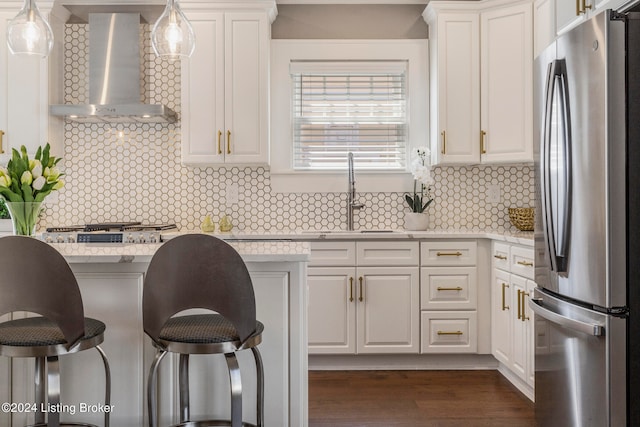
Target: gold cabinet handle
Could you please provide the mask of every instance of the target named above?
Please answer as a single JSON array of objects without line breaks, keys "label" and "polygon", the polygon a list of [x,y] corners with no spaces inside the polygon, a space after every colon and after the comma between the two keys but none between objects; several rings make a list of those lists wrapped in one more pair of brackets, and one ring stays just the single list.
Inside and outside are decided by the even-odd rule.
[{"label": "gold cabinet handle", "polygon": [[353,277],[349,277],[350,288],[349,295],[349,302],[353,302],[354,298],[353,297],[353,282],[354,278]]},{"label": "gold cabinet handle", "polygon": [[592,9],[592,5],[591,4],[587,5],[586,2],[586,0],[582,0],[582,13],[586,13],[586,9]]},{"label": "gold cabinet handle", "polygon": [[458,257],[464,255],[460,252],[458,251],[456,252],[437,252],[437,256],[439,257],[444,256],[456,256]]},{"label": "gold cabinet handle", "polygon": [[494,255],[494,258],[501,260],[506,260],[507,258],[506,256],[502,255],[497,254],[499,255]]},{"label": "gold cabinet handle", "polygon": [[485,140],[486,132],[486,131],[481,130],[480,133],[481,150],[481,154],[486,154]]},{"label": "gold cabinet handle", "polygon": [[502,311],[509,310],[510,308],[507,304],[506,306],[505,295],[505,289],[510,287],[509,286],[509,285],[505,283],[502,283]]},{"label": "gold cabinet handle", "polygon": [[231,148],[230,143],[231,131],[229,130],[227,130],[227,154],[231,154]]},{"label": "gold cabinet handle", "polygon": [[528,267],[532,267],[534,265],[533,262],[521,261],[517,261],[517,264]]},{"label": "gold cabinet handle", "polygon": [[5,133],[4,131],[0,130],[0,154],[4,154],[3,141],[3,136]]},{"label": "gold cabinet handle", "polygon": [[359,298],[358,298],[361,303],[363,300],[363,278],[361,275],[358,280],[359,280]]},{"label": "gold cabinet handle", "polygon": [[221,143],[221,138],[222,132],[219,130],[218,129],[217,140],[218,154],[222,154]]},{"label": "gold cabinet handle", "polygon": [[525,301],[525,296],[529,296],[530,294],[524,291],[521,291],[520,296],[522,300],[521,304],[522,308],[521,319],[523,322],[530,319],[529,318],[529,317],[525,315],[525,306],[526,308]]},{"label": "gold cabinet handle", "polygon": [[522,304],[522,300],[521,296],[522,292],[523,291],[519,290],[517,292],[518,310],[517,317],[520,321],[522,319],[522,315],[521,313],[522,307],[521,309]]},{"label": "gold cabinet handle", "polygon": [[462,291],[463,289],[464,288],[457,286],[459,287],[437,287],[437,291]]},{"label": "gold cabinet handle", "polygon": [[575,0],[576,8],[576,16],[579,16],[582,12],[580,4],[580,0]]},{"label": "gold cabinet handle", "polygon": [[437,335],[456,335],[458,336],[463,335],[463,332],[458,330],[459,331],[439,331],[441,330],[437,331]]},{"label": "gold cabinet handle", "polygon": [[441,133],[442,139],[442,145],[441,154],[446,154],[446,131],[443,130]]}]

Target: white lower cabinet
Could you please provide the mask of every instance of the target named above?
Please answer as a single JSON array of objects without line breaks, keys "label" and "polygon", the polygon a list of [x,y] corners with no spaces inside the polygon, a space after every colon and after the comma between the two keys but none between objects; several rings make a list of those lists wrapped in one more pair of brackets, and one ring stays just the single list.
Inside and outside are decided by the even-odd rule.
[{"label": "white lower cabinet", "polygon": [[308,313],[309,322],[308,331],[308,337],[309,353],[353,354],[356,350],[355,340],[356,330],[356,299],[354,295],[354,282],[356,275],[354,267],[309,267],[307,275],[307,280],[309,300]]},{"label": "white lower cabinet", "polygon": [[421,304],[421,353],[477,353],[477,241],[428,241],[421,243]]},{"label": "white lower cabinet", "polygon": [[358,267],[357,328],[357,353],[417,353],[419,342],[419,284],[417,267]]},{"label": "white lower cabinet", "polygon": [[434,240],[430,241],[357,241],[312,242],[307,280],[309,293],[308,322],[308,336],[309,354],[358,354],[477,353],[478,345],[477,242],[468,240]]},{"label": "white lower cabinet", "polygon": [[[310,354],[417,353],[419,349],[419,287],[418,242],[313,242],[310,266],[308,270],[309,308],[308,342]],[[346,267],[340,265],[350,261],[353,253],[358,254],[353,265]],[[389,252],[389,258],[385,262],[384,250]]]},{"label": "white lower cabinet", "polygon": [[533,266],[534,252],[532,248],[502,243],[494,242],[492,253],[493,257],[492,290],[492,353],[510,378],[516,380],[514,384],[531,397],[533,396],[534,378],[534,321],[533,314],[527,305],[535,287],[533,280]]}]

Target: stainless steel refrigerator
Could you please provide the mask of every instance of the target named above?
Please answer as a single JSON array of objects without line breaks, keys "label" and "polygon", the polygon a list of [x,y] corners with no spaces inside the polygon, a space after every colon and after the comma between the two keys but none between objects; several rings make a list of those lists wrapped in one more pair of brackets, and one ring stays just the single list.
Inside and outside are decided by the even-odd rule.
[{"label": "stainless steel refrigerator", "polygon": [[535,316],[535,407],[538,425],[554,427],[640,426],[639,404],[640,396],[640,320],[640,166],[640,15],[605,11],[560,37],[537,58],[535,64],[535,174],[536,178],[535,271],[536,290],[530,304]]}]

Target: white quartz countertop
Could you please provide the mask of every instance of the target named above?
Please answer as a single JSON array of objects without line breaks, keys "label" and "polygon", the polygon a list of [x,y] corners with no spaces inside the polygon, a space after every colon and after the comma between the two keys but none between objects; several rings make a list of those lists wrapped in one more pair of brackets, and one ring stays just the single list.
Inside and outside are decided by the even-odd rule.
[{"label": "white quartz countertop", "polygon": [[[354,231],[338,230],[291,230],[265,232],[253,231],[235,231],[228,233],[213,233],[211,234],[226,241],[237,250],[245,262],[267,262],[308,261],[310,253],[309,241],[330,240],[366,240],[445,239],[479,239],[483,238],[529,246],[533,246],[533,232],[512,232],[485,230],[440,230],[418,231],[394,230],[358,230]],[[59,251],[69,263],[118,263],[149,262],[161,244],[132,244],[92,243],[58,244],[50,244]],[[166,240],[182,234],[192,233],[198,231],[178,231],[161,235]]]},{"label": "white quartz countertop", "polygon": [[[101,244],[92,243],[54,244],[50,245],[60,252],[69,263],[116,263],[149,262],[161,243],[155,244],[115,244],[111,243]],[[229,241],[228,243],[237,250],[245,262],[290,262],[305,261],[309,260],[310,248],[309,243],[300,241],[278,241],[265,240],[261,241]]]},{"label": "white quartz countertop", "polygon": [[[514,232],[494,230],[438,230],[418,231],[396,230],[357,230],[353,231],[339,230],[309,230],[277,231],[234,231],[227,233],[211,233],[215,236],[228,241],[259,241],[263,240],[304,241],[329,240],[388,240],[423,239],[478,239],[483,238],[530,246],[534,245],[533,232]],[[162,234],[163,239],[169,239],[178,235],[196,231],[167,232]]]}]

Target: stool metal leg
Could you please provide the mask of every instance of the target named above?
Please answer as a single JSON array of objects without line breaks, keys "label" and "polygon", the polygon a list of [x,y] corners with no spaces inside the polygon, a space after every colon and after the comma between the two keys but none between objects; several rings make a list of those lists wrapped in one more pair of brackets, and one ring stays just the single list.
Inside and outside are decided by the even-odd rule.
[{"label": "stool metal leg", "polygon": [[167,353],[165,350],[158,349],[153,362],[151,366],[148,381],[147,391],[148,407],[148,419],[149,427],[158,427],[157,401],[157,372],[159,364],[163,358]]},{"label": "stool metal leg", "polygon": [[[102,359],[104,365],[105,373],[105,406],[110,406],[111,386],[111,377],[109,364],[106,355],[100,346],[95,346],[96,349],[100,355]],[[104,418],[104,427],[109,427],[110,421],[110,411],[105,411]]]},{"label": "stool metal leg", "polygon": [[46,357],[37,357],[35,360],[35,402],[37,406],[37,409],[34,420],[35,424],[44,424],[45,420],[45,414],[41,410],[46,400]]},{"label": "stool metal leg", "polygon": [[189,354],[180,354],[179,363],[179,386],[180,412],[181,422],[186,422],[190,419],[189,396]]},{"label": "stool metal leg", "polygon": [[[47,373],[48,395],[48,405],[58,408],[60,404],[60,381],[59,362],[58,357],[55,356],[51,357],[47,357]],[[48,413],[48,427],[60,427],[60,414],[57,410]]]},{"label": "stool metal leg", "polygon": [[242,427],[242,390],[240,369],[235,353],[225,353],[225,357],[229,373],[231,393],[231,427]]},{"label": "stool metal leg", "polygon": [[257,388],[257,395],[256,397],[257,401],[256,416],[257,422],[256,427],[263,427],[264,413],[264,377],[263,364],[262,360],[261,355],[257,347],[252,347],[251,349],[254,357],[256,366]]}]

